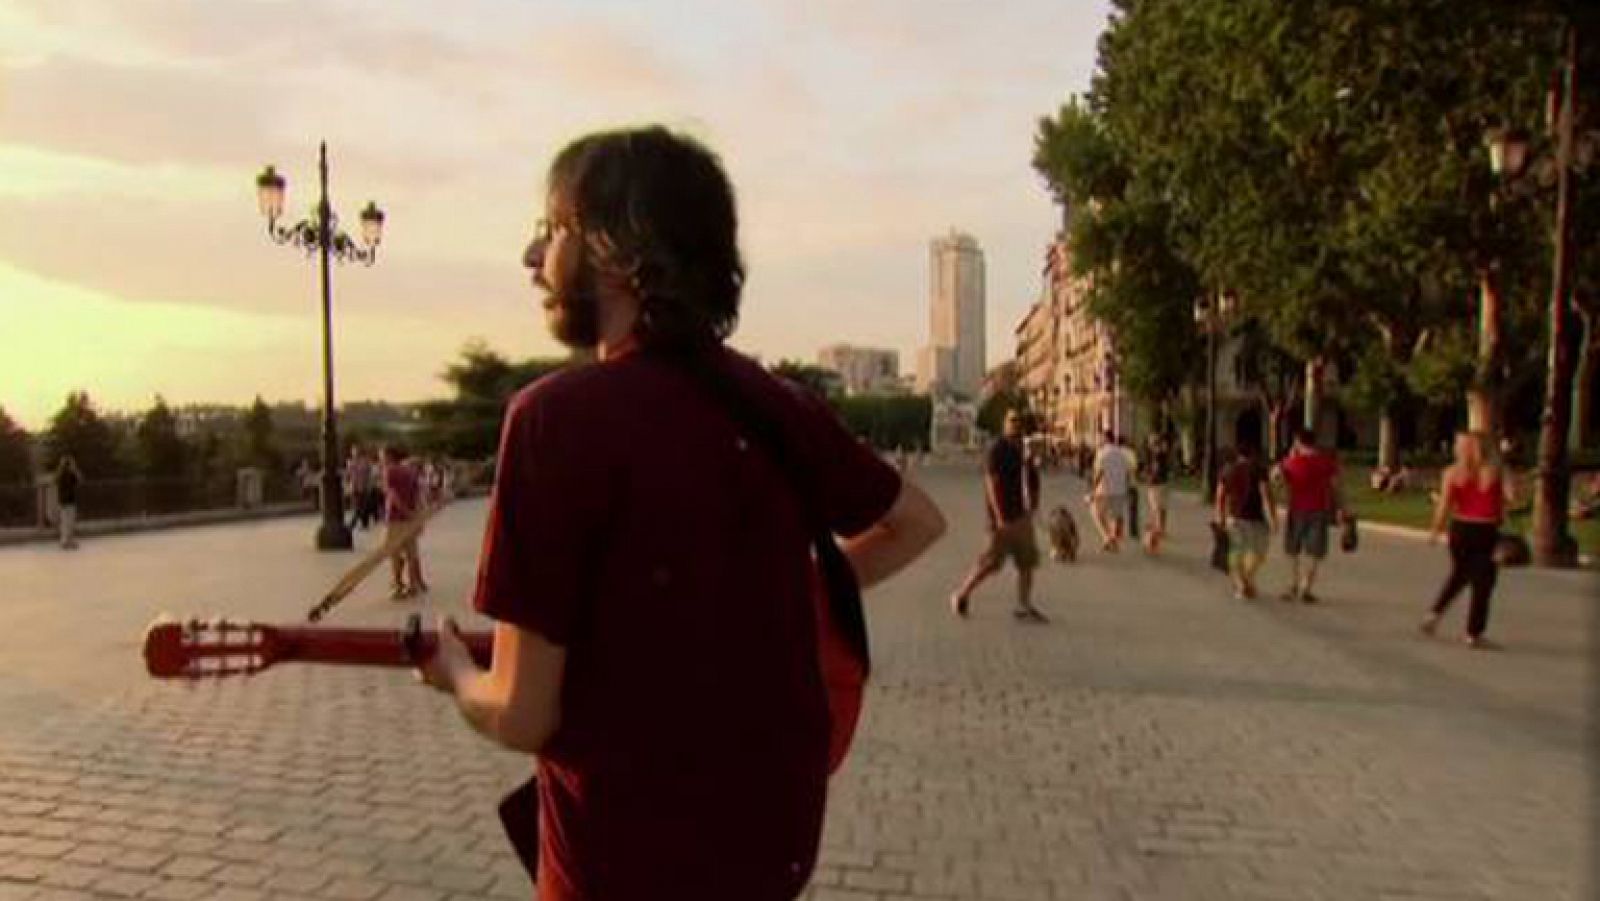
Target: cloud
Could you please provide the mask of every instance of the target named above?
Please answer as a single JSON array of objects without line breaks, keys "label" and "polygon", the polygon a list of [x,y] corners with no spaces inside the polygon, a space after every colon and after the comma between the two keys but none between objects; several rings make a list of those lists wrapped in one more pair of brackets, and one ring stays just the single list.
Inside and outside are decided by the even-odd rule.
[{"label": "cloud", "polygon": [[[292,314],[233,310],[212,305],[168,302],[146,298],[137,302],[0,263],[0,318],[6,323],[7,353],[0,356],[0,404],[30,428],[41,428],[69,391],[86,389],[104,409],[143,409],[157,392],[173,403],[246,401],[259,392],[270,398],[314,400],[321,390],[320,321],[307,295],[306,309]],[[451,317],[405,309],[338,309],[335,318],[335,360],[339,397],[408,400],[443,396],[447,391],[437,375],[470,337],[492,335],[496,347],[517,356],[555,353],[530,303],[472,303],[458,297]]]},{"label": "cloud", "polygon": [[901,2],[650,3],[465,0],[445,10],[433,0],[2,0],[0,24],[0,261],[131,306],[207,307],[248,316],[312,317],[316,302],[314,266],[263,240],[251,180],[270,161],[290,179],[290,213],[301,214],[313,196],[317,140],[330,142],[335,207],[349,218],[370,197],[391,214],[379,265],[339,270],[335,282],[337,315],[352,326],[340,345],[355,377],[405,353],[406,367],[438,368],[472,333],[545,346],[517,255],[538,205],[542,171],[562,142],[595,127],[661,120],[703,137],[724,155],[739,192],[753,290],[743,335],[767,356],[812,356],[817,345],[841,338],[912,348],[926,340],[926,242],[952,224],[974,233],[989,252],[991,333],[1003,337],[1037,291],[1038,254],[1057,217],[1027,164],[1034,120],[1084,84],[1104,4]]}]

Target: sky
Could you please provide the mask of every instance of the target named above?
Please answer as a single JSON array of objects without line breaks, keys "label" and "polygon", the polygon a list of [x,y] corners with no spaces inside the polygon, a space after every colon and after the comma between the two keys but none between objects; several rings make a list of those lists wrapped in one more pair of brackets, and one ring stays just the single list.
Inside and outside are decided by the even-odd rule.
[{"label": "sky", "polygon": [[288,180],[288,213],[302,217],[314,201],[318,141],[329,143],[332,205],[356,233],[359,209],[374,199],[389,215],[376,266],[340,265],[333,274],[335,375],[338,400],[416,400],[449,394],[438,374],[475,338],[507,356],[558,355],[519,257],[541,206],[547,162],[568,140],[595,129],[659,122],[704,140],[721,156],[737,190],[748,282],[735,346],[763,357],[814,360],[820,346],[838,341],[897,350],[906,373],[928,337],[928,241],[954,227],[974,235],[986,253],[989,366],[1013,351],[1012,329],[1039,294],[1042,255],[1060,217],[1029,163],[1036,121],[1088,86],[1107,0],[632,0],[0,0],[0,407],[31,430],[43,427],[71,390],[86,390],[102,410],[141,411],[160,393],[171,404],[319,399],[321,388],[321,324],[317,266],[300,251],[270,243],[256,203],[254,177],[269,162]]}]

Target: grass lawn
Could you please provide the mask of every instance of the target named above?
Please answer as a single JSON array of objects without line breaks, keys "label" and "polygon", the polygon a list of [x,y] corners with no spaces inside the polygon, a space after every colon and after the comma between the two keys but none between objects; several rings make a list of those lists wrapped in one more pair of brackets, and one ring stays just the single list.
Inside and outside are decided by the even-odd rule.
[{"label": "grass lawn", "polygon": [[[1426,529],[1431,523],[1432,507],[1429,494],[1437,480],[1437,474],[1427,473],[1421,486],[1400,494],[1383,494],[1370,488],[1370,469],[1359,467],[1344,470],[1344,488],[1347,501],[1360,519]],[[1600,519],[1569,521],[1569,528],[1578,545],[1581,553],[1600,556]],[[1531,536],[1531,515],[1527,512],[1522,512],[1510,518],[1508,529]],[[1200,482],[1197,476],[1185,475],[1174,479],[1173,486],[1175,490],[1200,492]],[[1520,484],[1525,496],[1531,494],[1532,484],[1525,477]]]},{"label": "grass lawn", "polygon": [[[1344,484],[1347,501],[1362,519],[1426,529],[1430,524],[1433,510],[1429,494],[1436,483],[1436,477],[1430,476],[1421,487],[1399,494],[1382,494],[1370,488],[1368,469],[1346,470]],[[1569,520],[1569,528],[1582,554],[1600,554],[1600,519]],[[1509,517],[1506,530],[1522,533],[1531,539],[1531,506]],[[1520,483],[1524,497],[1530,497],[1533,485],[1525,477]]]}]

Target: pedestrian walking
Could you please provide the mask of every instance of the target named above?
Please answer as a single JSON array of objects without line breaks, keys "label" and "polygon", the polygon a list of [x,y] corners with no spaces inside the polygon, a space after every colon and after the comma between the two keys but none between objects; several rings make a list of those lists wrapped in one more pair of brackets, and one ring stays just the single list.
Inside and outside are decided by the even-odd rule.
[{"label": "pedestrian walking", "polygon": [[376,514],[372,497],[377,478],[376,466],[364,450],[353,445],[345,469],[351,512],[350,529],[365,529],[371,526]]},{"label": "pedestrian walking", "polygon": [[1027,456],[1024,448],[1022,415],[1013,409],[1004,416],[1002,436],[992,444],[985,458],[985,505],[989,534],[988,543],[949,602],[953,612],[962,619],[969,615],[971,594],[982,582],[1003,568],[1009,558],[1017,570],[1017,604],[1013,614],[1020,622],[1043,623],[1049,621],[1031,600],[1033,574],[1040,561],[1033,521],[1038,507],[1040,482],[1037,468]]},{"label": "pedestrian walking", "polygon": [[845,535],[841,562],[867,587],[883,581],[917,558],[943,531],[943,518],[926,494],[854,438],[823,401],[727,347],[744,285],[732,191],[715,156],[691,139],[654,127],[586,136],[562,150],[549,172],[547,210],[525,255],[553,334],[567,346],[597,350],[596,362],[547,375],[518,393],[507,407],[474,600],[476,609],[496,621],[491,670],[479,670],[450,622],[442,625],[439,652],[423,667],[427,683],[452,694],[472,727],[503,746],[537,757],[537,812],[507,817],[519,846],[537,824],[540,901],[773,900],[797,898],[810,878],[819,846],[836,724],[822,668],[814,549]]},{"label": "pedestrian walking", "polygon": [[[382,476],[385,498],[386,543],[396,537],[410,521],[421,513],[422,491],[420,473],[404,447],[396,444],[385,445],[382,454],[383,467]],[[419,533],[402,542],[391,557],[392,576],[391,599],[400,600],[428,592],[429,588],[423,575]]]},{"label": "pedestrian walking", "polygon": [[56,485],[58,508],[58,536],[60,548],[73,550],[78,548],[77,529],[79,494],[83,481],[83,476],[72,455],[62,455],[58,463],[56,474]]},{"label": "pedestrian walking", "polygon": [[1228,534],[1230,553],[1230,571],[1234,584],[1236,598],[1248,600],[1257,597],[1255,577],[1266,556],[1270,534],[1276,530],[1276,507],[1268,470],[1261,462],[1259,448],[1248,442],[1241,442],[1232,461],[1222,474],[1215,500],[1215,520]]},{"label": "pedestrian walking", "polygon": [[1172,449],[1165,433],[1157,430],[1148,436],[1143,453],[1140,457],[1140,468],[1148,509],[1148,526],[1145,536],[1145,547],[1150,554],[1157,554],[1167,531],[1167,505],[1172,466]]},{"label": "pedestrian walking", "polygon": [[1135,464],[1131,454],[1111,431],[1105,431],[1102,443],[1094,458],[1090,497],[1093,518],[1103,538],[1102,550],[1118,553],[1125,532],[1132,478]]},{"label": "pedestrian walking", "polygon": [[1279,598],[1285,601],[1312,604],[1318,601],[1313,588],[1320,563],[1327,556],[1329,531],[1336,518],[1341,522],[1346,514],[1343,508],[1339,466],[1336,456],[1317,447],[1315,434],[1311,429],[1302,428],[1297,431],[1290,451],[1278,468],[1287,492],[1287,513],[1284,534],[1284,549],[1291,562],[1292,582]]},{"label": "pedestrian walking", "polygon": [[1471,588],[1471,600],[1463,642],[1478,649],[1489,645],[1484,635],[1488,625],[1490,604],[1499,571],[1495,553],[1508,502],[1515,502],[1515,486],[1510,475],[1500,463],[1485,459],[1484,440],[1478,433],[1460,433],[1454,443],[1454,463],[1443,472],[1429,539],[1434,544],[1447,529],[1451,568],[1433,606],[1420,627],[1424,634],[1433,635],[1445,612],[1464,589]]}]

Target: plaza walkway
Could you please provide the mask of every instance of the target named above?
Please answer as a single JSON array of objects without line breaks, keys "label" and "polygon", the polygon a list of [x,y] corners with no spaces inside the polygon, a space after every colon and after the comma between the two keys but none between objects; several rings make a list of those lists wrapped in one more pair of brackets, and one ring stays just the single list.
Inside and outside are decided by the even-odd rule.
[{"label": "plaza walkway", "polygon": [[[1413,630],[1446,565],[1443,549],[1369,534],[1359,554],[1332,558],[1317,607],[1231,599],[1224,580],[1204,567],[1204,516],[1194,499],[1176,499],[1175,536],[1162,559],[1088,552],[1079,564],[1044,569],[1038,597],[1054,623],[1040,628],[1011,620],[1009,574],[979,590],[970,621],[952,619],[944,601],[981,542],[981,490],[975,472],[949,469],[919,474],[952,519],[951,532],[928,560],[869,597],[877,669],[856,751],[836,781],[813,900],[845,899],[1504,899],[1555,901],[1593,897],[1584,863],[1593,853],[1595,796],[1586,775],[1596,574],[1519,571],[1504,575],[1490,633],[1506,648],[1478,653]],[[355,558],[311,551],[312,520],[302,518],[95,539],[73,555],[42,545],[0,548],[0,901],[96,898],[524,899],[531,894],[492,818],[496,799],[524,776],[527,763],[471,736],[448,703],[401,672],[286,665],[255,677],[188,686],[146,680],[138,653],[143,628],[158,611],[296,621]],[[486,507],[480,499],[443,511],[423,541],[437,609],[462,611]],[[394,624],[417,605],[388,602],[381,571],[332,617],[345,624]],[[1065,476],[1047,479],[1047,504],[1077,500],[1083,487]],[[1263,585],[1274,595],[1287,575],[1280,555],[1268,566]]]}]

